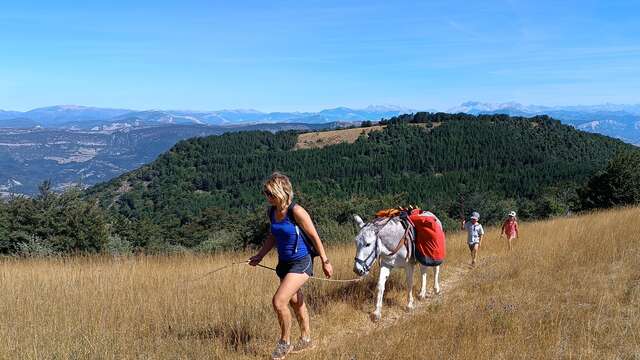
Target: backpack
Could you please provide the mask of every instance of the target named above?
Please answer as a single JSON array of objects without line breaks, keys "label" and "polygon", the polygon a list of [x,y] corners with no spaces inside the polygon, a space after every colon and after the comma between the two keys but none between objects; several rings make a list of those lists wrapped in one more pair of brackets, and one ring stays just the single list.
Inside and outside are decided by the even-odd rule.
[{"label": "backpack", "polygon": [[435,260],[444,260],[446,251],[445,236],[440,220],[432,213],[427,211],[413,211],[409,217],[416,229],[416,250],[421,254]]},{"label": "backpack", "polygon": [[[306,246],[308,250],[309,255],[313,258],[319,256],[319,253],[313,244],[309,239],[308,235],[304,231],[297,223],[293,214],[293,209],[297,203],[293,202],[289,206],[287,210],[287,216],[292,223],[294,224],[297,236],[297,241],[302,240]],[[271,220],[274,215],[275,207],[271,206],[269,210],[269,219]],[[296,252],[298,247],[296,242]]]}]

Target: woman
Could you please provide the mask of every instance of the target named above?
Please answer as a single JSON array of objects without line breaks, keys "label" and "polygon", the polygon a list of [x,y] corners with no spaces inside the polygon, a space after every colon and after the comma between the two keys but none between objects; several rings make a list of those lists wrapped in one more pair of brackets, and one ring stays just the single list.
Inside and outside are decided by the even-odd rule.
[{"label": "woman", "polygon": [[[322,243],[307,211],[299,205],[293,204],[293,193],[291,183],[288,177],[276,172],[263,184],[263,192],[271,206],[268,212],[271,224],[269,235],[259,252],[250,258],[249,265],[256,266],[271,249],[276,245],[279,261],[275,271],[280,279],[280,284],[272,299],[272,304],[277,316],[280,325],[281,335],[272,354],[272,359],[284,359],[289,352],[300,352],[314,347],[310,335],[309,316],[301,288],[313,273],[313,261],[307,243],[300,239],[300,233],[295,226],[299,226],[321,258],[323,271],[326,277],[331,277],[333,272],[332,266],[327,257]],[[301,337],[295,345],[290,344],[291,315],[288,305],[292,306],[300,327]]]},{"label": "woman", "polygon": [[519,235],[518,223],[517,223],[515,211],[511,211],[508,215],[508,217],[503,224],[502,228],[501,235],[505,234],[508,241],[509,250],[512,250],[512,240],[518,237]]}]

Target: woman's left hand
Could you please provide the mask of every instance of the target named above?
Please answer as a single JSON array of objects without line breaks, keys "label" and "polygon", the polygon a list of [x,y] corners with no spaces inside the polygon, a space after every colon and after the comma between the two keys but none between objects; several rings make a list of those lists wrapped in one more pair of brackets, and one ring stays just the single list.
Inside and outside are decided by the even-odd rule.
[{"label": "woman's left hand", "polygon": [[257,254],[249,258],[248,264],[251,266],[255,266],[259,264],[262,260],[263,257]]},{"label": "woman's left hand", "polygon": [[327,262],[323,262],[322,268],[324,273],[327,278],[331,278],[333,274],[333,269],[331,263]]}]

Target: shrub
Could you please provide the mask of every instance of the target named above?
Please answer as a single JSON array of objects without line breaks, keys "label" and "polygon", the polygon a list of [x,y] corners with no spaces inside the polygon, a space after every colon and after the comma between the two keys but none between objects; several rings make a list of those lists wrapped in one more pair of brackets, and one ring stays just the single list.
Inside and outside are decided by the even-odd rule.
[{"label": "shrub", "polygon": [[18,255],[26,257],[47,257],[57,255],[56,251],[55,251],[53,245],[41,239],[36,236],[32,236],[27,242],[22,242],[18,244]]},{"label": "shrub", "polygon": [[107,242],[104,247],[104,251],[109,254],[113,256],[125,256],[133,254],[133,249],[132,244],[128,241],[119,237],[118,235],[110,235]]},{"label": "shrub", "polygon": [[220,230],[211,233],[206,240],[202,242],[196,247],[196,251],[201,252],[210,253],[225,250],[238,249],[242,244],[242,239],[237,235],[227,230]]}]

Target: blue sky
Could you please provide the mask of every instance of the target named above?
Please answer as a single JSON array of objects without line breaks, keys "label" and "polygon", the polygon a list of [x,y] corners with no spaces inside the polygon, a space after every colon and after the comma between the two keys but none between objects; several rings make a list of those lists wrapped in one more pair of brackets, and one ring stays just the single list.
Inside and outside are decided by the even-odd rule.
[{"label": "blue sky", "polygon": [[516,101],[527,104],[553,105],[615,103],[640,103],[640,2],[636,1],[368,1],[179,1],[115,1],[103,2],[39,1],[15,1],[2,4],[0,11],[0,109],[23,110],[54,104],[76,104],[107,107],[211,110],[226,108],[253,108],[267,111],[314,110],[338,106],[362,107],[372,104],[393,104],[418,109],[446,109],[467,100],[495,102]]}]

